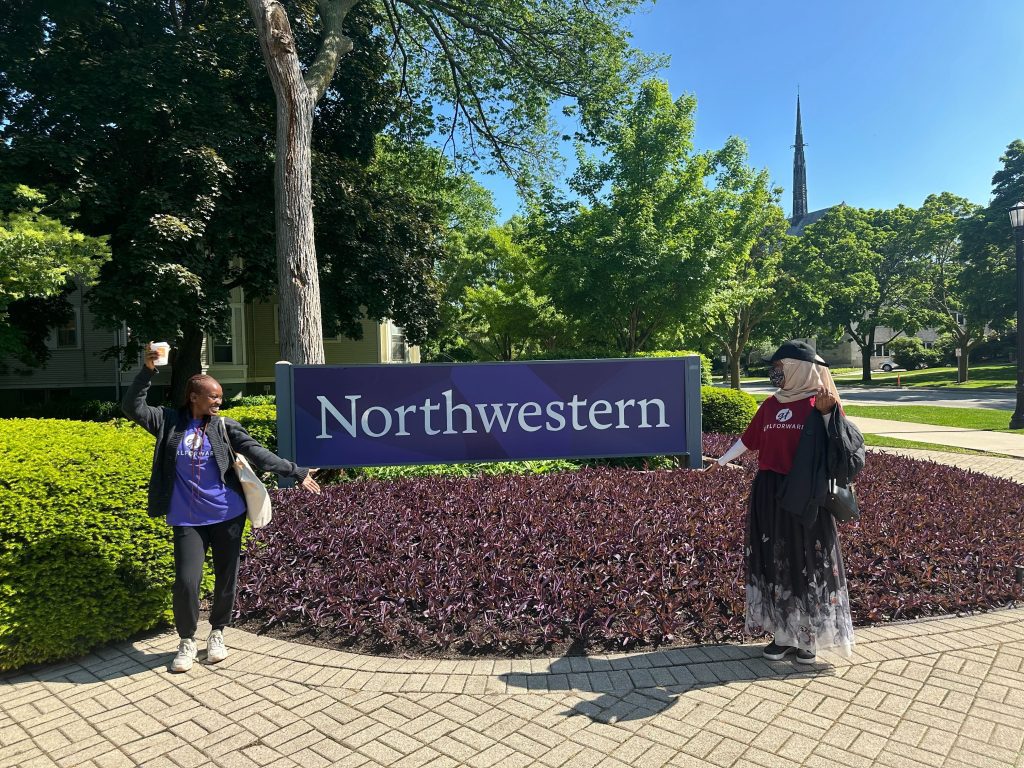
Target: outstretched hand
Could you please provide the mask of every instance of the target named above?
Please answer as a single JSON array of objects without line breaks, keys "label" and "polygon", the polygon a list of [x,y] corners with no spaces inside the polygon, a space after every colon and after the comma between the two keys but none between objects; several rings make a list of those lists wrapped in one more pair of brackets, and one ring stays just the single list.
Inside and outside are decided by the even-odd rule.
[{"label": "outstretched hand", "polygon": [[708,465],[702,468],[701,472],[714,472],[723,468],[730,470],[739,470],[742,468],[732,463],[727,463],[723,465],[719,463],[717,459],[711,461]]},{"label": "outstretched hand", "polygon": [[317,469],[310,469],[306,477],[302,480],[301,487],[310,492],[316,494],[321,494],[321,488],[312,475],[319,470]]}]

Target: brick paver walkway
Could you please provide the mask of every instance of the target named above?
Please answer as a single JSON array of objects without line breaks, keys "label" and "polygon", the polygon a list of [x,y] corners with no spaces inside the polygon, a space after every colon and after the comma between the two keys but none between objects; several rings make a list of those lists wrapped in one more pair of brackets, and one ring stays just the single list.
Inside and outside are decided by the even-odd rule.
[{"label": "brick paver walkway", "polygon": [[[269,766],[527,766],[785,766],[931,768],[938,766],[1024,766],[1024,608],[989,613],[859,629],[853,658],[822,654],[813,668],[762,660],[759,645],[721,645],[611,656],[514,661],[452,661],[391,659],[320,649],[229,630],[233,654],[218,666],[199,664],[187,675],[167,672],[173,633],[113,646],[76,661],[0,678],[0,766],[147,766],[167,768]],[[1024,480],[1024,464],[999,467],[987,466]],[[958,463],[980,457],[937,455]]]}]

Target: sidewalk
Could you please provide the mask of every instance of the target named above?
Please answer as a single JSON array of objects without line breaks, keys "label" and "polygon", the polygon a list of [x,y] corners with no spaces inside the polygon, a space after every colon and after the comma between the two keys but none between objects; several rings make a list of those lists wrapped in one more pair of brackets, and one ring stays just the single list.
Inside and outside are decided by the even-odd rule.
[{"label": "sidewalk", "polygon": [[853,416],[849,418],[863,433],[956,447],[966,448],[1024,458],[1024,435],[989,431],[895,421]]},{"label": "sidewalk", "polygon": [[[856,768],[875,765],[907,768],[1024,766],[1024,607],[988,613],[858,629],[856,651],[850,659],[824,653],[811,669],[761,659],[761,644],[704,646],[641,653],[548,659],[447,661],[372,657],[313,647],[228,630],[232,655],[218,666],[199,664],[185,676],[166,671],[176,639],[171,632],[108,647],[84,658],[0,679],[0,766],[144,766],[148,768],[378,766],[600,766],[610,768],[675,766]],[[913,452],[920,457],[972,462],[971,469],[990,472],[996,464],[986,457]],[[1024,482],[1024,462],[1006,459],[997,471]]]}]

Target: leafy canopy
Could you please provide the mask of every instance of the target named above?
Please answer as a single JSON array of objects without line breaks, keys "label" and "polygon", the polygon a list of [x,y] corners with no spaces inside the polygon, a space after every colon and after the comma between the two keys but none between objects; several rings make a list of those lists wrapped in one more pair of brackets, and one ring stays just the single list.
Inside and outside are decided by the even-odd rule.
[{"label": "leafy canopy", "polygon": [[847,332],[861,348],[864,380],[870,380],[870,357],[876,342],[887,343],[891,338],[875,339],[876,328],[883,326],[894,330],[894,336],[915,331],[930,320],[927,302],[929,291],[924,263],[915,247],[914,225],[916,212],[902,205],[890,210],[858,209],[841,204],[807,228],[786,256],[786,270],[797,289],[794,300],[808,320],[803,331],[807,334],[817,331],[833,338]]},{"label": "leafy canopy", "polygon": [[90,284],[96,277],[99,267],[111,256],[106,238],[87,236],[66,226],[60,221],[43,213],[47,197],[37,190],[20,184],[0,187],[0,357],[12,357],[27,365],[40,365],[50,356],[45,340],[51,326],[69,318],[64,297],[76,279],[80,284]]},{"label": "leafy canopy", "polygon": [[544,237],[552,295],[560,311],[579,320],[596,340],[627,354],[648,348],[658,333],[685,320],[695,321],[716,282],[731,274],[757,231],[744,207],[756,206],[752,198],[766,195],[765,176],[752,173],[744,164],[746,150],[740,140],[731,138],[720,151],[696,153],[693,149],[695,98],[689,95],[673,100],[665,83],[655,80],[644,83],[634,103],[619,111],[606,129],[607,138],[597,143],[601,155],[589,158],[580,149],[580,167],[570,184],[580,201],[562,200],[549,192],[546,205],[547,231]]}]

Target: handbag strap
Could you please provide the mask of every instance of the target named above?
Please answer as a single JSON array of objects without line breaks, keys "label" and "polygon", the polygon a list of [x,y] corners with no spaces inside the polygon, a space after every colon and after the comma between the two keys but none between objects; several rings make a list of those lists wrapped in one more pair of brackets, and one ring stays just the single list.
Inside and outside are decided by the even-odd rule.
[{"label": "handbag strap", "polygon": [[223,418],[218,416],[218,420],[220,425],[223,436],[233,463],[238,460],[230,441],[227,431],[225,422]]}]

